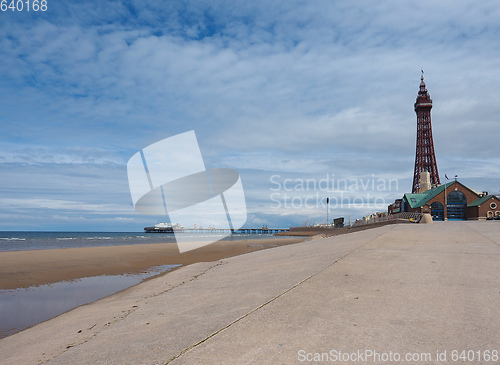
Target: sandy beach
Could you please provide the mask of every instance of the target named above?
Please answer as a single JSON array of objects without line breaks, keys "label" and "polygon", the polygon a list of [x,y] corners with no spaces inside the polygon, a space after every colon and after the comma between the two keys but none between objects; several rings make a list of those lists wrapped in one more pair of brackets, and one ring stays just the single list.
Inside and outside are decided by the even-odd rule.
[{"label": "sandy beach", "polygon": [[352,361],[327,358],[322,363],[416,363],[434,364],[457,363],[452,359],[463,351],[474,350],[472,364],[497,364],[500,345],[498,306],[500,297],[499,274],[500,236],[497,222],[440,222],[432,224],[393,225],[249,253],[212,262],[194,263],[71,311],[0,340],[2,364],[265,364],[312,364],[315,354],[331,356],[331,350],[348,354],[391,353],[401,355],[401,361],[377,360],[373,357]]},{"label": "sandy beach", "polygon": [[291,244],[303,241],[305,237],[295,238],[226,241],[219,241],[192,251],[179,253],[175,243],[131,245],[125,246],[73,248],[64,249],[0,252],[0,289],[12,289],[52,283],[86,277],[104,275],[115,275],[127,273],[136,274],[155,266],[180,264],[183,266],[198,262],[211,262],[230,257],[264,249]]}]

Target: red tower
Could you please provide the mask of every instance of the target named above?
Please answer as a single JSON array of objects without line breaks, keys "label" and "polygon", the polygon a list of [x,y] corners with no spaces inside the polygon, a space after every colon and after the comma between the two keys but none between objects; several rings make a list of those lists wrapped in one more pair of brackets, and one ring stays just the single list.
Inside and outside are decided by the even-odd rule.
[{"label": "red tower", "polygon": [[417,115],[417,130],[416,149],[414,173],[412,193],[418,193],[420,186],[420,173],[427,170],[430,174],[430,182],[432,186],[440,185],[440,180],[435,156],[432,133],[431,116],[432,101],[426,87],[422,71],[420,87],[414,108]]}]

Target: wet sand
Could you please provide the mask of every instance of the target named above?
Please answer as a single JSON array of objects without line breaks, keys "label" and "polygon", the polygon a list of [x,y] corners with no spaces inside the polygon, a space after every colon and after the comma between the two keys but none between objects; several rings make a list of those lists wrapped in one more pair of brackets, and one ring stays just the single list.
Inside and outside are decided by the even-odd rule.
[{"label": "wet sand", "polygon": [[192,251],[179,253],[175,243],[131,245],[125,246],[91,247],[62,249],[4,252],[0,252],[0,289],[12,289],[47,284],[86,277],[104,275],[117,275],[127,273],[133,274],[142,272],[154,266],[182,264],[183,266],[198,262],[210,262],[250,252],[304,241],[304,237],[296,238],[270,239],[227,241],[219,241]]}]

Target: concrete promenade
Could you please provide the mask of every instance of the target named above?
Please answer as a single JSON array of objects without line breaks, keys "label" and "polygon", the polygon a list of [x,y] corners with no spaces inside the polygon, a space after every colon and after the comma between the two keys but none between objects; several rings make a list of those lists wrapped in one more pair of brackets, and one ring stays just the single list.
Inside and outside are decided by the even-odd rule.
[{"label": "concrete promenade", "polygon": [[[452,356],[468,350],[469,361],[455,363],[494,364],[500,361],[491,359],[492,351],[500,351],[500,222],[438,222],[431,224],[400,224],[260,251],[214,262],[194,264],[67,313],[0,341],[0,364],[211,364],[327,364],[374,363],[438,364],[453,363]],[[350,354],[346,361],[335,360],[336,351]],[[413,361],[404,361],[406,356],[411,356]]]}]

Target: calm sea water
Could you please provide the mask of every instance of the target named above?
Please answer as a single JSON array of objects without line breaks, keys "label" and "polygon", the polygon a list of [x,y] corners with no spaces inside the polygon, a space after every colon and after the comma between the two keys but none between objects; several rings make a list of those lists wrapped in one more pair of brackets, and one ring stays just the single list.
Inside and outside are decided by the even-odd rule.
[{"label": "calm sea water", "polygon": [[87,277],[75,280],[12,290],[0,290],[0,338],[5,337],[54,317],[74,308],[112,294],[137,284],[149,277],[169,271],[180,265],[165,265],[151,268],[147,271],[139,274],[109,275],[105,276]]},{"label": "calm sea water", "polygon": [[[87,247],[111,246],[126,245],[175,242],[175,238],[173,233],[158,233],[130,232],[52,232],[0,231],[0,251],[12,251],[35,250],[64,248]],[[281,238],[266,234],[233,234],[222,239],[222,241],[228,241],[246,239]]]}]

